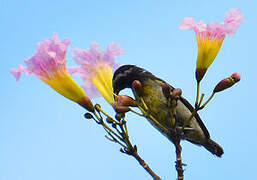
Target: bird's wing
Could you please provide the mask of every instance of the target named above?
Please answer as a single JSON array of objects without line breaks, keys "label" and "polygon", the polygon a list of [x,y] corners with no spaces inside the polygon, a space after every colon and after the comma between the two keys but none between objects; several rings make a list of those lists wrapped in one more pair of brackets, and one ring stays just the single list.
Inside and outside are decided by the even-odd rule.
[{"label": "bird's wing", "polygon": [[[210,136],[210,135],[207,129],[201,119],[198,113],[196,113],[195,118],[197,121],[197,122],[204,133],[207,139],[208,138],[209,140]],[[180,100],[192,113],[194,109],[193,107],[186,99],[181,96],[179,100]]]}]

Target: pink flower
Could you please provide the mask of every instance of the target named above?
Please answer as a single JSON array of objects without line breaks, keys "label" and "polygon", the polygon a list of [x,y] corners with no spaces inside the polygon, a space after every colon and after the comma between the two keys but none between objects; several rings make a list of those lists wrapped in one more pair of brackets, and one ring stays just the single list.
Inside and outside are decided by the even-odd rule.
[{"label": "pink flower", "polygon": [[79,74],[84,80],[84,84],[83,87],[87,93],[92,96],[89,97],[98,97],[100,92],[103,96],[109,103],[113,104],[114,100],[113,96],[112,79],[113,71],[119,67],[119,64],[115,63],[115,58],[119,56],[123,55],[124,51],[118,43],[110,43],[105,51],[100,51],[100,48],[98,44],[92,41],[90,49],[86,50],[75,48],[73,55],[75,60],[81,67],[68,69],[70,72]]},{"label": "pink flower", "polygon": [[35,55],[24,61],[27,66],[27,68],[26,68],[21,65],[16,69],[11,69],[11,73],[15,76],[16,80],[19,80],[21,73],[25,72],[29,74],[33,73],[34,74],[44,81],[48,81],[56,75],[66,73],[66,52],[71,41],[70,39],[65,39],[60,42],[56,33],[55,33],[53,37],[48,39],[46,39],[42,42],[38,43],[38,47]]},{"label": "pink flower", "polygon": [[182,29],[192,29],[195,31],[198,45],[198,51],[196,77],[198,82],[200,82],[208,68],[212,63],[216,57],[220,49],[226,34],[230,35],[234,34],[244,19],[240,9],[232,9],[226,14],[226,18],[224,22],[224,23],[213,22],[209,24],[205,24],[202,20],[198,23],[196,23],[194,19],[189,17],[185,18],[180,25],[181,30]]},{"label": "pink flower", "polygon": [[27,67],[26,68],[20,65],[15,69],[11,69],[11,72],[18,81],[22,73],[34,74],[47,84],[51,86],[55,90],[59,93],[71,100],[78,103],[87,109],[93,112],[93,106],[90,100],[85,93],[75,81],[71,77],[68,73],[66,67],[66,54],[69,45],[71,41],[70,39],[65,39],[60,42],[56,33],[55,33],[52,38],[46,39],[38,44],[37,50],[35,55],[24,61]]}]

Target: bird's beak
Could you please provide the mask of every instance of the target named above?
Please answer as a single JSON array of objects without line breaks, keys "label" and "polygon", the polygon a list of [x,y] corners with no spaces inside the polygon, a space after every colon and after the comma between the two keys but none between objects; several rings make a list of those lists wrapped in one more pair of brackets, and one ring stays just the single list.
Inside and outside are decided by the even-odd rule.
[{"label": "bird's beak", "polygon": [[114,90],[114,96],[113,94],[114,98],[115,100],[117,95],[118,96],[120,91],[118,90]]}]

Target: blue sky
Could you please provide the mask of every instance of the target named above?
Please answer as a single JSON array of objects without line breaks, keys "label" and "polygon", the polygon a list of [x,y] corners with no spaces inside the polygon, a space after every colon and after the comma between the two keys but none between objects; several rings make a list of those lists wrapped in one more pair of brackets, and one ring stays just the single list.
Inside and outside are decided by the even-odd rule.
[{"label": "blue sky", "polygon": [[[145,0],[139,1],[101,1],[97,0],[93,1],[84,0],[64,1],[0,0],[0,21],[1,29],[0,58],[2,63],[0,67],[0,76],[2,84],[0,90],[1,97],[0,106],[0,180],[39,180],[74,179],[78,180],[93,179],[104,179],[108,180],[119,179],[152,179],[134,159],[119,152],[119,146],[108,141],[104,137],[104,131],[93,122],[83,119],[84,111],[81,107],[58,94],[34,76],[23,76],[17,84],[9,72],[10,68],[23,64],[23,60],[33,55],[35,51],[37,43],[57,32],[60,38],[70,37],[72,41],[67,57],[68,65],[75,65],[71,53],[74,47],[88,48],[91,41],[98,42],[103,49],[111,42],[119,42],[126,52],[118,61],[124,64],[135,64],[145,68],[174,86],[183,89],[183,95],[194,104],[196,86],[194,76],[197,48],[194,31],[183,31],[177,28],[184,17],[191,16],[199,20],[203,19],[207,22],[217,21],[222,22],[226,12],[232,8],[240,8],[244,14],[245,20],[233,36],[225,38],[223,45],[215,61],[209,69],[202,82],[202,89],[204,93],[209,94],[218,81],[230,75],[234,72],[239,72],[242,77],[241,81],[234,87],[217,95],[211,103],[200,114],[213,139],[223,146],[225,153],[222,158],[215,157],[203,148],[191,144],[183,141],[183,160],[187,165],[185,173],[186,179],[253,179],[255,168],[257,144],[255,139],[257,135],[257,126],[255,117],[257,96],[256,73],[256,33],[257,1],[253,0],[239,1],[240,0],[214,1],[194,0],[170,1],[166,0],[160,1]],[[132,115],[127,115],[128,127],[132,142],[138,146],[139,153],[163,179],[176,179],[176,172],[174,167],[175,155],[173,145],[150,125],[146,120]],[[94,103],[100,103],[105,106],[108,112],[114,113],[103,99],[94,99]],[[77,83],[81,83],[80,79],[76,77]]]}]

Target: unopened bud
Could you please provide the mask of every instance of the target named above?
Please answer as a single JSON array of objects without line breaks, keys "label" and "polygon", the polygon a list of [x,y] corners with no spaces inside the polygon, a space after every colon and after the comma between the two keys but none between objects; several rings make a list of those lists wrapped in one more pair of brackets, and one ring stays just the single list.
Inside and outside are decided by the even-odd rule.
[{"label": "unopened bud", "polygon": [[113,120],[111,118],[107,117],[106,120],[107,123],[113,123]]},{"label": "unopened bud", "polygon": [[116,120],[120,121],[122,118],[125,118],[125,113],[117,113],[115,116]]},{"label": "unopened bud", "polygon": [[241,77],[239,73],[234,73],[230,76],[235,80],[235,83],[239,82],[241,79]]},{"label": "unopened bud", "polygon": [[88,113],[85,113],[84,116],[86,119],[92,119],[93,118],[92,114]]},{"label": "unopened bud", "polygon": [[127,106],[137,107],[137,103],[134,99],[129,96],[125,95],[119,95],[115,98],[117,98],[117,103],[118,105]]},{"label": "unopened bud", "polygon": [[116,120],[120,121],[122,117],[122,113],[117,113],[115,116]]},{"label": "unopened bud", "polygon": [[134,90],[137,94],[138,96],[142,96],[143,92],[142,85],[140,81],[138,80],[134,80],[132,84],[133,91]]},{"label": "unopened bud", "polygon": [[202,80],[207,70],[207,69],[208,68],[204,69],[197,68],[195,73],[196,79],[198,83]]},{"label": "unopened bud", "polygon": [[88,110],[88,111],[93,112],[94,112],[94,107],[89,97],[85,96],[87,97],[84,97],[77,102],[77,103]]},{"label": "unopened bud", "polygon": [[99,104],[96,104],[95,107],[96,110],[99,111],[100,111],[101,107]]},{"label": "unopened bud", "polygon": [[217,84],[213,91],[214,93],[219,92],[231,87],[232,86],[236,83],[240,81],[241,78],[240,75],[241,74],[235,73],[233,74],[229,77],[222,80]]},{"label": "unopened bud", "polygon": [[124,113],[130,111],[130,108],[128,106],[124,106],[115,104],[112,105],[114,109],[117,113]]},{"label": "unopened bud", "polygon": [[175,99],[179,98],[182,94],[182,90],[179,88],[177,88],[173,90],[171,96],[174,100]]}]

